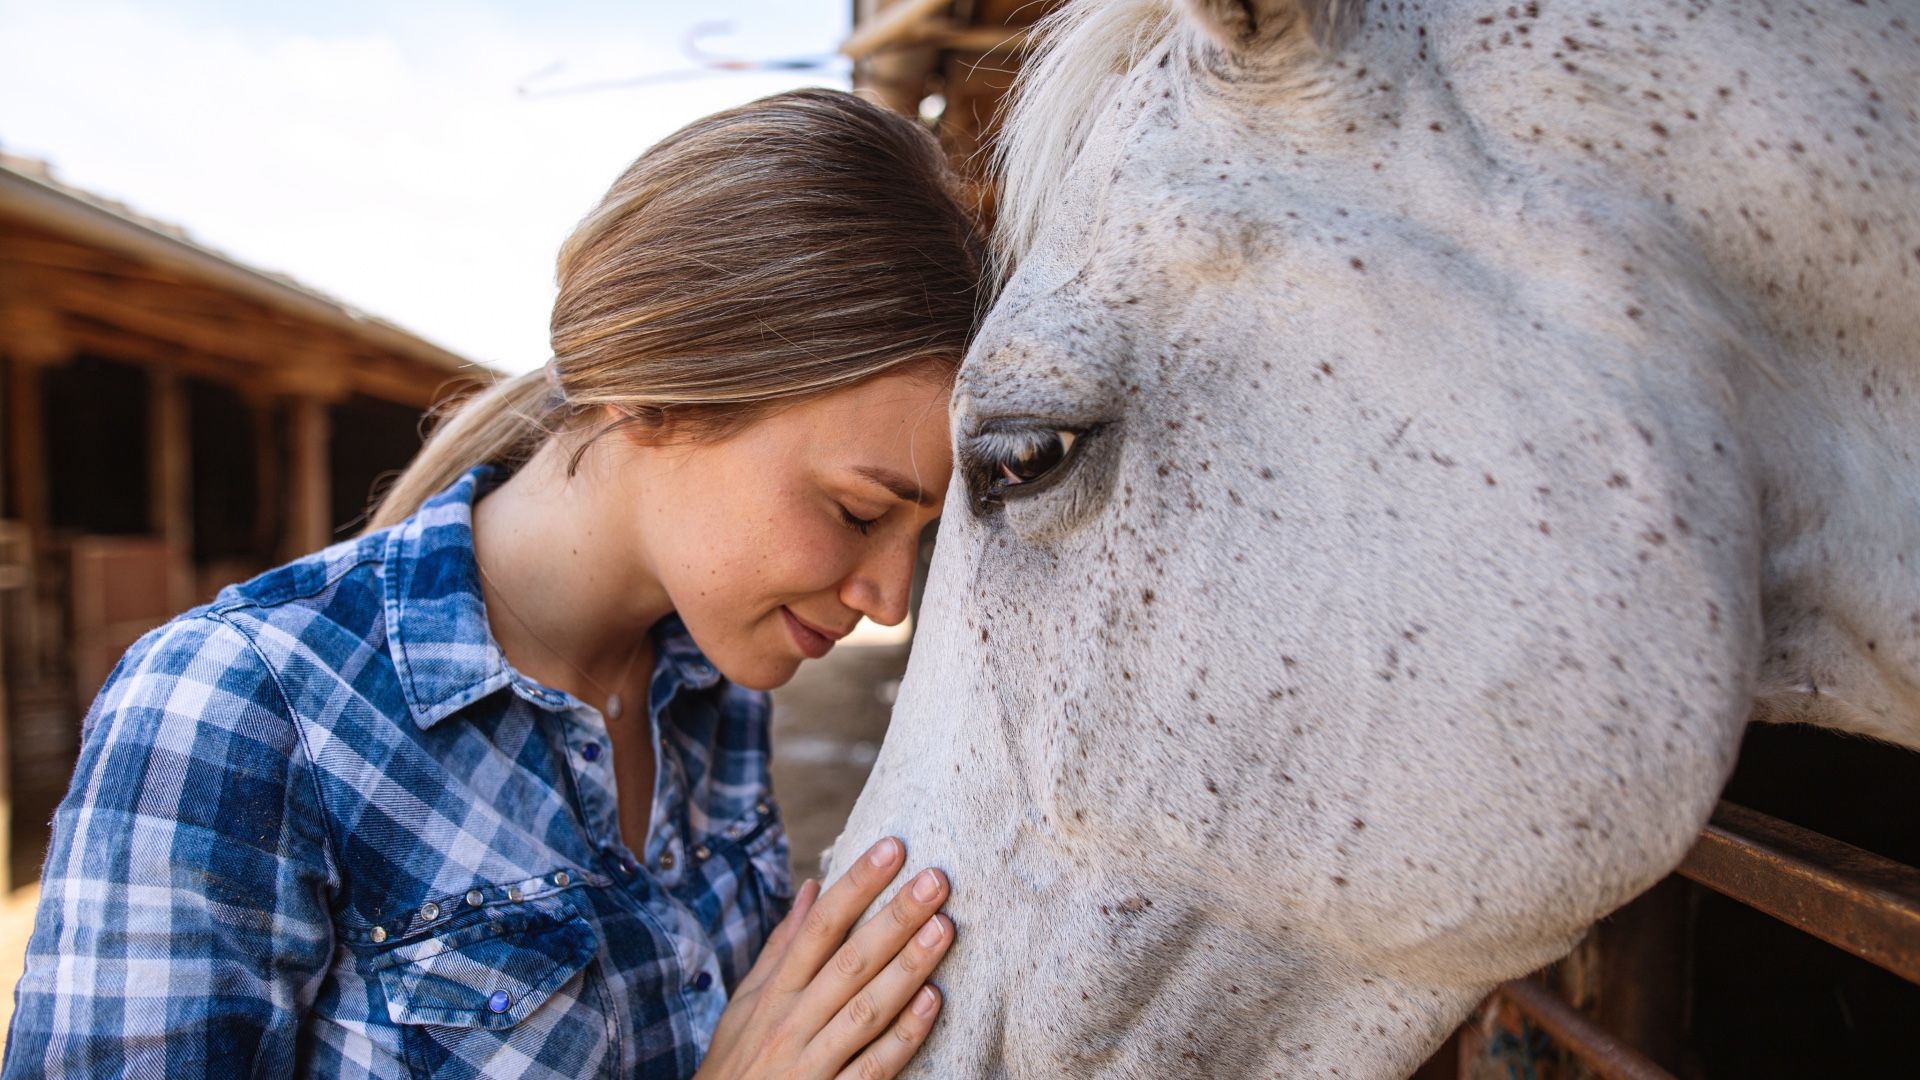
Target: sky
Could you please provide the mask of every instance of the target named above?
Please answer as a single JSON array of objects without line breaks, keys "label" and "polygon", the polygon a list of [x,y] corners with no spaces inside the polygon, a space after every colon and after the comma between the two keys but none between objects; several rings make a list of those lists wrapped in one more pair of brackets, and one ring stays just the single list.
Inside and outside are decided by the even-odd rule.
[{"label": "sky", "polygon": [[697,116],[797,85],[847,86],[845,63],[813,71],[733,74],[629,88],[565,92],[584,84],[691,68],[683,41],[702,24],[731,24],[700,38],[702,49],[731,56],[781,58],[830,54],[847,32],[851,0],[549,0],[545,3],[432,0],[330,0],[323,4],[218,0],[0,0],[0,150],[49,161],[64,182],[123,201],[142,214],[185,226],[196,240],[256,267],[281,272],[466,356],[512,372],[544,364],[555,251],[568,232],[640,150]]}]

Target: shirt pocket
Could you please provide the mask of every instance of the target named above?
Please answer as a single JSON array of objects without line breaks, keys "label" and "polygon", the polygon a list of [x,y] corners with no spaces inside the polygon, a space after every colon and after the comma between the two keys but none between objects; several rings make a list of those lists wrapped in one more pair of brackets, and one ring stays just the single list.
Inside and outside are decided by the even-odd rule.
[{"label": "shirt pocket", "polygon": [[489,1076],[502,1070],[523,1076],[611,1076],[616,1058],[613,1019],[593,962],[599,951],[599,936],[591,922],[569,904],[548,900],[507,908],[489,908],[484,919],[387,951],[373,962],[391,1022],[398,1026],[410,1074],[417,1078]]},{"label": "shirt pocket", "polygon": [[695,848],[697,872],[681,885],[685,898],[707,929],[720,964],[724,985],[731,991],[750,968],[771,931],[790,909],[794,890],[788,862],[788,844],[783,826],[771,802],[762,800],[749,816],[735,821],[706,838]]}]

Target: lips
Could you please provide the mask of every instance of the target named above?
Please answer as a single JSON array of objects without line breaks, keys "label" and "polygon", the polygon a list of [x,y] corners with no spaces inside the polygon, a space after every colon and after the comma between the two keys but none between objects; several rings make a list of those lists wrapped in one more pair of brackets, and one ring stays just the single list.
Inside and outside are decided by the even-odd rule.
[{"label": "lips", "polygon": [[826,655],[838,638],[844,636],[845,632],[834,632],[816,626],[800,618],[783,605],[780,609],[791,635],[802,653],[809,658],[818,659]]}]

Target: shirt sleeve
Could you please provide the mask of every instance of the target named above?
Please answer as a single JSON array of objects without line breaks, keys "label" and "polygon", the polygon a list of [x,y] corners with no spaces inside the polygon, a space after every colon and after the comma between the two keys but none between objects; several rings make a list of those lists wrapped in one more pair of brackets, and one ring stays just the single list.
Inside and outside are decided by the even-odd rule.
[{"label": "shirt sleeve", "polygon": [[70,790],[56,812],[37,914],[6,1048],[4,1078],[142,1076],[175,1080],[293,1073],[300,1022],[326,972],[333,942],[328,902],[335,874],[312,770],[276,677],[240,630],[215,614],[179,618],[135,643],[103,687],[84,723],[82,745]]}]

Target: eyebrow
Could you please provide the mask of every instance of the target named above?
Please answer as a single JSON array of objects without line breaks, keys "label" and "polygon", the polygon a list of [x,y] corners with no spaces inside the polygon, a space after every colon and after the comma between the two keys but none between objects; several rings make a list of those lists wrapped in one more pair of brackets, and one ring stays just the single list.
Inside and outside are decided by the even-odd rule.
[{"label": "eyebrow", "polygon": [[937,499],[911,480],[891,470],[876,466],[856,466],[853,471],[857,474],[882,486],[899,499],[926,507],[934,506]]}]

